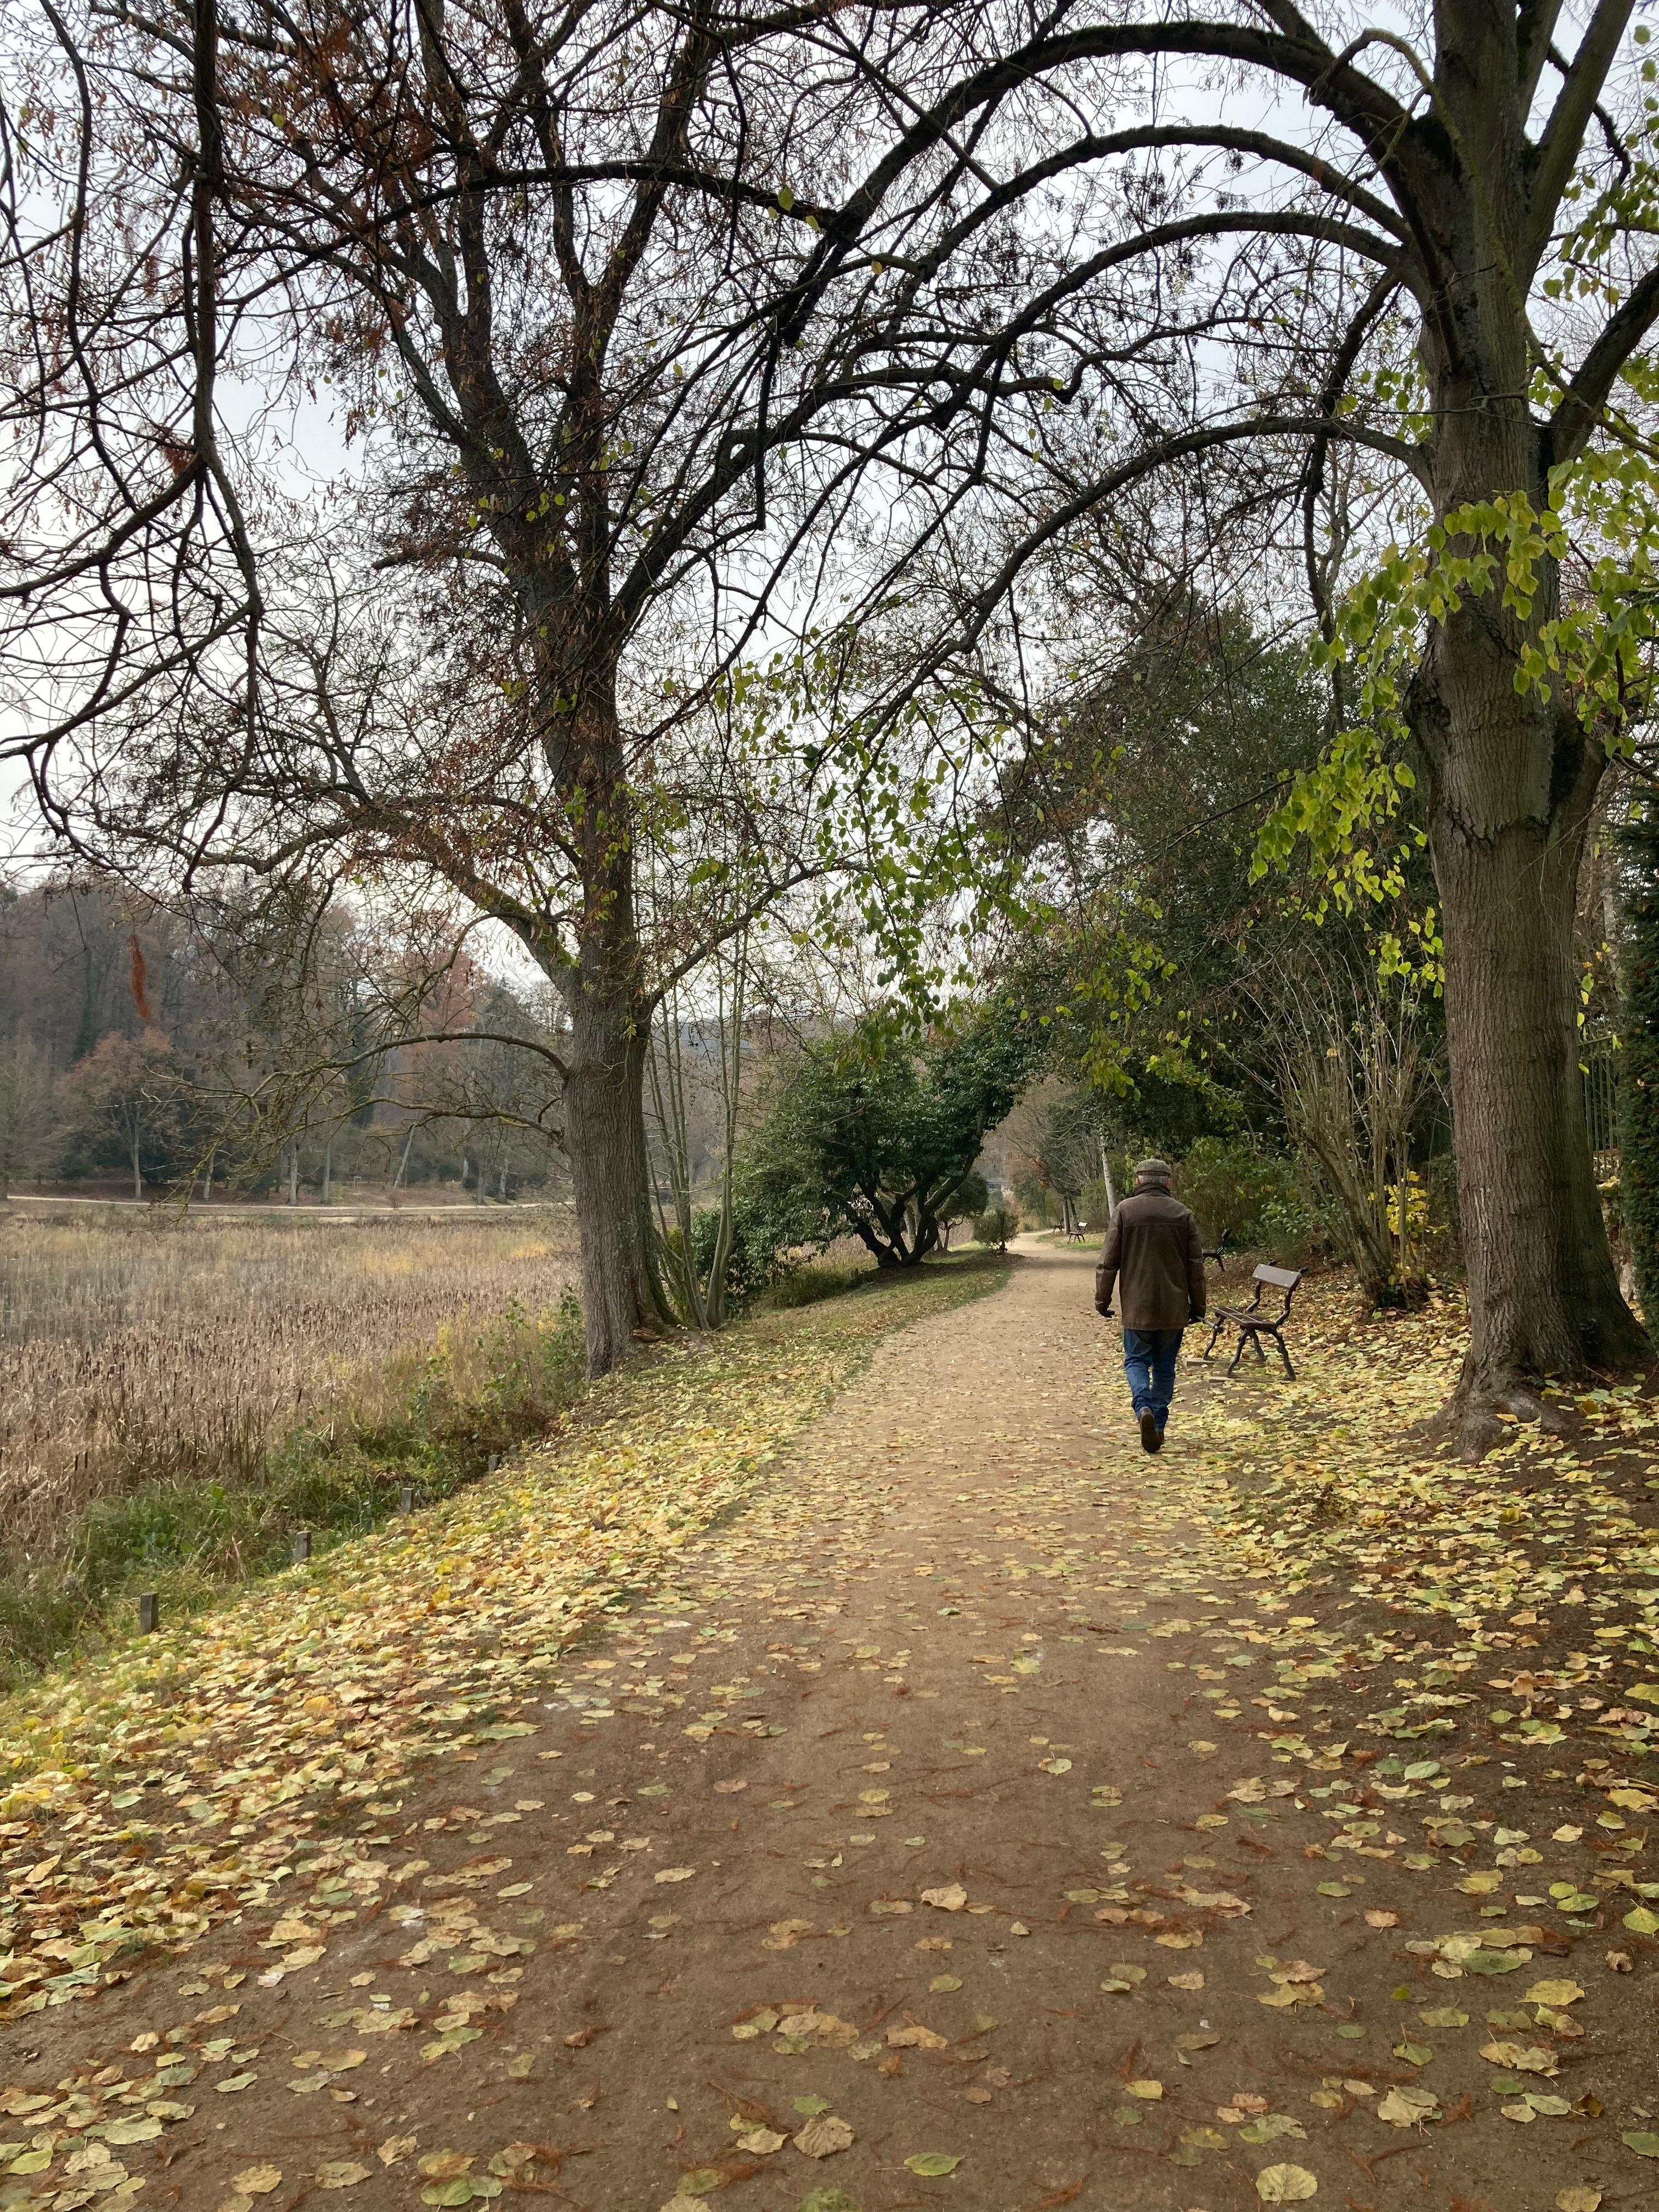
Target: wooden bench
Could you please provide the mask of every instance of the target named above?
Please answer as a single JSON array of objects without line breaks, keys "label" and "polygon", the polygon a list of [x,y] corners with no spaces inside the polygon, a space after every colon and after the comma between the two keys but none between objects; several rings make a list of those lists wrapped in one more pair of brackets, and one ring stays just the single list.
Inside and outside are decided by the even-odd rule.
[{"label": "wooden bench", "polygon": [[[1208,1360],[1224,1327],[1236,1326],[1240,1338],[1227,1374],[1234,1374],[1248,1342],[1260,1364],[1266,1364],[1261,1340],[1266,1335],[1274,1341],[1288,1378],[1294,1379],[1294,1369],[1281,1333],[1290,1316],[1294,1294],[1303,1273],[1263,1263],[1254,1269],[1255,1295],[1248,1308],[1217,1307],[1211,1335],[1202,1358]],[[1261,1311],[1263,1293],[1271,1288],[1283,1291],[1283,1304],[1275,1314]]]}]

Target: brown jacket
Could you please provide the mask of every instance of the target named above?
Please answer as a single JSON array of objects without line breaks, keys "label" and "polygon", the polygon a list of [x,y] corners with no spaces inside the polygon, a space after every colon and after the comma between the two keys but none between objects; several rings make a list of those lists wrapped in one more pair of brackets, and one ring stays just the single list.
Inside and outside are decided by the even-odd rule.
[{"label": "brown jacket", "polygon": [[1207,1289],[1200,1234],[1193,1212],[1160,1186],[1148,1184],[1122,1200],[1113,1214],[1097,1271],[1095,1305],[1102,1315],[1109,1313],[1115,1284],[1120,1288],[1123,1325],[1138,1329],[1180,1329],[1206,1316]]}]

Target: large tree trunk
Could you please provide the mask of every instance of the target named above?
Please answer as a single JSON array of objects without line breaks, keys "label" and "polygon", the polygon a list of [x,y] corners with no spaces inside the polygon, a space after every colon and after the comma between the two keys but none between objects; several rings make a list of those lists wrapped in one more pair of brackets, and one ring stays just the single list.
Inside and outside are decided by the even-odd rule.
[{"label": "large tree trunk", "polygon": [[1596,1194],[1579,1075],[1578,1003],[1572,939],[1577,840],[1551,842],[1534,826],[1516,823],[1491,838],[1474,838],[1453,820],[1438,819],[1434,839],[1435,868],[1445,915],[1446,1007],[1461,1210],[1468,1280],[1472,1337],[1455,1405],[1465,1443],[1477,1448],[1492,1440],[1495,1409],[1535,1416],[1540,1378],[1627,1365],[1645,1350],[1641,1333],[1620,1295]]},{"label": "large tree trunk", "polygon": [[[1429,764],[1431,848],[1443,912],[1446,1017],[1461,1214],[1468,1280],[1472,1340],[1449,1414],[1461,1443],[1477,1451],[1496,1439],[1499,1411],[1535,1419],[1543,1410],[1536,1389],[1544,1377],[1627,1366],[1644,1355],[1646,1341],[1620,1294],[1598,1200],[1581,1090],[1573,927],[1580,860],[1605,756],[1569,699],[1516,690],[1518,650],[1559,608],[1559,579],[1550,568],[1526,617],[1500,607],[1497,593],[1464,606],[1432,630],[1408,708]],[[1437,392],[1436,506],[1442,518],[1463,502],[1522,489],[1538,511],[1546,501],[1546,454],[1524,404],[1494,404],[1463,380],[1450,378]],[[1525,392],[1524,349],[1517,345],[1507,391]]]},{"label": "large tree trunk", "polygon": [[590,1373],[598,1376],[616,1365],[633,1350],[635,1330],[659,1316],[650,1239],[648,1168],[643,1110],[643,1082],[648,1037],[648,1009],[576,992],[568,1000],[571,1023],[565,1091],[565,1131],[580,1244],[585,1334]]},{"label": "large tree trunk", "polygon": [[562,995],[570,1022],[564,1092],[565,1131],[581,1251],[585,1334],[590,1375],[603,1375],[629,1354],[638,1329],[672,1317],[657,1273],[643,1097],[653,1002],[644,986],[635,900],[633,810],[611,673],[589,669],[569,720],[550,713],[546,747],[550,766],[564,781],[581,880],[582,908],[574,963],[556,940],[540,947],[543,963]]}]

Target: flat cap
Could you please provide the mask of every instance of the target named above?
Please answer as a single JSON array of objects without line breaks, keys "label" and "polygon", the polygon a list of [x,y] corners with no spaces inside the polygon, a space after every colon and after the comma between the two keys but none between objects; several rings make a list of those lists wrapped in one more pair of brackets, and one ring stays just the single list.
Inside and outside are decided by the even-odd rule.
[{"label": "flat cap", "polygon": [[1170,1164],[1161,1158],[1152,1158],[1142,1161],[1136,1166],[1135,1174],[1137,1182],[1168,1182],[1171,1181],[1173,1170]]}]

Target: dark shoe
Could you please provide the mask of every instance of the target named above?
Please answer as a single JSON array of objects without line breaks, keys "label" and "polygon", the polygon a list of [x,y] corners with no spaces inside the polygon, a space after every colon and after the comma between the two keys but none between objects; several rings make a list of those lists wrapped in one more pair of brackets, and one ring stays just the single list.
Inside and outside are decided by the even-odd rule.
[{"label": "dark shoe", "polygon": [[1156,1416],[1150,1408],[1139,1416],[1140,1436],[1144,1450],[1149,1453],[1156,1453],[1160,1449],[1163,1439],[1157,1423]]}]

